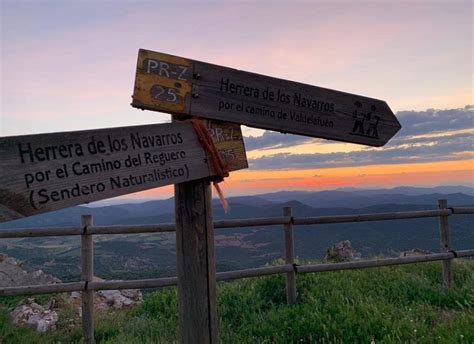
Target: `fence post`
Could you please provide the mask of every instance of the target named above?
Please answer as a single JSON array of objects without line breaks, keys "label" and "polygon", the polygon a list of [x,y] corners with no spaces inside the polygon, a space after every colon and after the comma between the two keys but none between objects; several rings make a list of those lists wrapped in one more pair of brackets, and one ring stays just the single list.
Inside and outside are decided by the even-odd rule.
[{"label": "fence post", "polygon": [[214,231],[212,213],[212,199],[210,183],[207,179],[192,181],[175,184],[176,245],[177,249],[177,278],[180,343],[185,344],[214,344],[218,342],[218,325],[216,299],[216,279],[214,249]]},{"label": "fence post", "polygon": [[[450,240],[449,231],[448,216],[444,215],[440,217],[439,221],[440,233],[440,248],[442,253],[450,251]],[[446,288],[451,288],[452,284],[452,260],[451,259],[447,260],[442,260],[442,267],[443,283]],[[448,207],[447,200],[443,199],[438,200],[438,205],[439,209],[447,209]]]},{"label": "fence post", "polygon": [[81,219],[81,223],[83,227],[83,233],[81,236],[81,257],[82,279],[85,283],[85,289],[82,293],[82,316],[83,338],[85,343],[88,344],[94,343],[94,324],[93,320],[94,300],[94,290],[88,290],[88,282],[92,282],[94,273],[93,262],[93,236],[87,233],[87,227],[92,225],[92,215],[82,215]]},{"label": "fence post", "polygon": [[[288,223],[284,224],[284,232],[285,254],[285,264],[294,264],[294,243],[293,226],[292,221]],[[291,271],[286,273],[286,284],[287,304],[295,304],[297,300],[296,275],[295,271]],[[292,217],[292,207],[283,207],[283,216],[288,217]]]}]

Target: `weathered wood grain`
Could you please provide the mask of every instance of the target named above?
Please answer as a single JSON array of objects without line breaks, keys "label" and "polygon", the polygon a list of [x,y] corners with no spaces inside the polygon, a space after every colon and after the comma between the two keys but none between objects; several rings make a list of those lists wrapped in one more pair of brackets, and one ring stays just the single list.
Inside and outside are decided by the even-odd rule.
[{"label": "weathered wood grain", "polygon": [[[439,217],[440,239],[440,250],[443,254],[450,251],[450,245],[449,224],[447,215],[442,215]],[[453,283],[452,264],[452,260],[444,260],[442,263],[443,284],[445,288],[451,288]],[[448,208],[448,204],[446,199],[442,199],[438,201],[438,207],[443,210]]]},{"label": "weathered wood grain", "polygon": [[243,137],[240,126],[239,124],[225,122],[213,120],[204,120],[209,133],[211,136],[221,158],[230,171],[233,171],[248,168],[248,165]]},{"label": "weathered wood grain", "polygon": [[[138,61],[132,106],[139,108],[227,121],[264,129],[373,146],[382,146],[397,133],[401,126],[386,102],[381,100],[252,73],[184,58],[140,49]],[[157,97],[157,88],[161,93]]]},{"label": "weathered wood grain", "polygon": [[[82,316],[83,339],[85,344],[90,344],[94,343],[94,290],[90,290],[87,284],[93,281],[94,271],[94,255],[93,236],[89,234],[82,234],[81,237],[81,273],[82,279],[85,283],[86,289],[82,293],[82,306],[81,310]],[[85,233],[88,226],[92,226],[92,215],[82,215],[81,220],[81,225],[84,229],[84,233]]]},{"label": "weathered wood grain", "polygon": [[437,253],[425,255],[414,256],[394,258],[389,258],[357,261],[338,263],[323,264],[307,265],[297,266],[297,273],[322,272],[345,270],[361,269],[377,267],[399,265],[418,263],[436,261],[454,258],[454,255],[451,251],[446,253]]},{"label": "weathered wood grain", "polygon": [[180,335],[181,343],[188,344],[204,344],[217,343],[216,279],[214,249],[214,231],[212,219],[211,191],[209,181],[204,179],[177,184],[175,186],[176,247],[177,253],[178,301]]},{"label": "weathered wood grain", "polygon": [[[214,221],[214,228],[218,229],[223,228],[266,226],[283,225],[291,223],[293,218],[293,225],[300,225],[339,223],[374,221],[380,221],[417,218],[448,216],[455,214],[470,214],[474,213],[474,208],[455,208],[454,214],[450,209],[420,211],[371,214],[351,215],[346,215],[311,217],[277,217],[259,218],[236,220],[224,220]],[[26,228],[0,229],[0,238],[40,237],[43,236],[68,236],[82,234],[82,229],[78,227],[58,227],[56,228]],[[88,233],[93,234],[115,234],[138,233],[165,232],[171,232],[175,231],[175,223],[167,223],[169,224],[131,226],[127,225],[99,226],[93,226],[88,228]],[[458,213],[459,209],[463,212]]]},{"label": "weathered wood grain", "polygon": [[230,271],[222,272],[217,273],[217,281],[224,281],[245,278],[249,278],[282,273],[287,273],[295,270],[292,264],[287,264],[285,265],[270,266],[255,268],[251,268],[247,269]]},{"label": "weathered wood grain", "polygon": [[[293,226],[291,221],[284,225],[284,241],[285,247],[284,252],[285,262],[287,265],[291,265],[295,264],[295,256]],[[286,277],[286,288],[287,304],[295,304],[297,301],[296,274],[294,270],[287,272]],[[292,218],[292,207],[283,207],[283,216]]]},{"label": "weathered wood grain", "polygon": [[[210,159],[199,142],[195,132],[189,122],[125,127],[82,131],[7,137],[0,138],[0,222],[8,221],[13,219],[140,191],[161,186],[208,177],[215,175]],[[210,121],[207,125],[209,131],[213,136],[221,157],[228,162],[231,171],[247,167],[245,150],[239,125],[227,123],[218,123]]]},{"label": "weathered wood grain", "polygon": [[429,217],[448,216],[452,214],[451,209],[442,209],[440,210],[410,211],[403,212],[381,213],[368,214],[348,215],[323,216],[315,217],[311,217],[293,218],[293,224],[296,225],[323,224],[336,223],[359,222],[373,221],[396,220],[401,219],[422,218]]}]

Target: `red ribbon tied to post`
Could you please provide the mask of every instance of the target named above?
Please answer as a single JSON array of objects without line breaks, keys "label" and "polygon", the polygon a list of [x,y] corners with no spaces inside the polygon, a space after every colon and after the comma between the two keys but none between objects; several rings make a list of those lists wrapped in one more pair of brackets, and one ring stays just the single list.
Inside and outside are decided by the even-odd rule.
[{"label": "red ribbon tied to post", "polygon": [[190,120],[190,121],[197,135],[199,141],[202,146],[209,156],[211,160],[212,165],[216,173],[221,179],[217,181],[213,181],[213,183],[225,212],[226,214],[230,209],[229,205],[219,185],[219,183],[223,181],[224,178],[229,176],[229,163],[225,163],[222,159],[207,128],[203,122],[199,118],[195,117]]}]

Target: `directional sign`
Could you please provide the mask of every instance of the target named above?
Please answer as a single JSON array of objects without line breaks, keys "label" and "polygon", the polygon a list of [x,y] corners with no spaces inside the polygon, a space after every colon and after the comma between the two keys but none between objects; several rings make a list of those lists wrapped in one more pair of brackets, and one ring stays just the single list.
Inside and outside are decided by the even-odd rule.
[{"label": "directional sign", "polygon": [[308,136],[375,146],[383,146],[402,127],[385,101],[256,74],[184,58],[141,49],[139,52],[132,106],[139,108],[178,114],[183,114],[243,124],[254,127]]},{"label": "directional sign", "polygon": [[[117,196],[166,185],[203,178],[215,175],[210,159],[202,147],[190,122],[174,122],[169,124],[162,124],[46,134],[6,137],[0,138],[0,222]],[[208,122],[208,129],[223,160],[229,164],[229,171],[246,168],[247,164],[240,126],[227,123]]]}]

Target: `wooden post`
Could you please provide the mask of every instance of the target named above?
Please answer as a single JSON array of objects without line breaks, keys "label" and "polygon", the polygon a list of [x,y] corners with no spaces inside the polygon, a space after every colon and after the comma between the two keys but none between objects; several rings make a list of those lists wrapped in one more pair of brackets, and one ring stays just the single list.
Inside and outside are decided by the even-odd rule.
[{"label": "wooden post", "polygon": [[[448,252],[450,249],[450,241],[449,232],[448,215],[442,215],[439,220],[440,234],[440,248],[442,253]],[[442,265],[443,284],[447,288],[451,288],[452,284],[452,259],[448,260],[443,260]],[[448,200],[442,199],[438,201],[438,206],[440,209],[444,209],[448,208],[447,201]]]},{"label": "wooden post", "polygon": [[[285,253],[285,264],[294,264],[294,244],[293,225],[291,222],[284,224],[284,231]],[[286,273],[286,284],[287,304],[296,304],[297,300],[296,277],[295,270]],[[292,207],[283,207],[283,215],[286,217],[292,217]]]},{"label": "wooden post", "polygon": [[93,281],[94,270],[93,265],[93,236],[87,233],[87,227],[93,225],[92,216],[90,215],[82,215],[81,219],[81,223],[84,230],[83,234],[81,236],[81,257],[82,279],[85,283],[85,289],[82,293],[82,315],[83,337],[85,343],[87,344],[94,343],[94,325],[93,318],[94,304],[93,299],[95,291],[87,289],[88,284]]},{"label": "wooden post", "polygon": [[210,181],[203,179],[175,185],[176,238],[177,254],[178,296],[179,320],[179,325],[181,342],[187,344],[218,343],[218,336],[216,302],[216,278],[214,252],[214,230],[213,226]]}]

